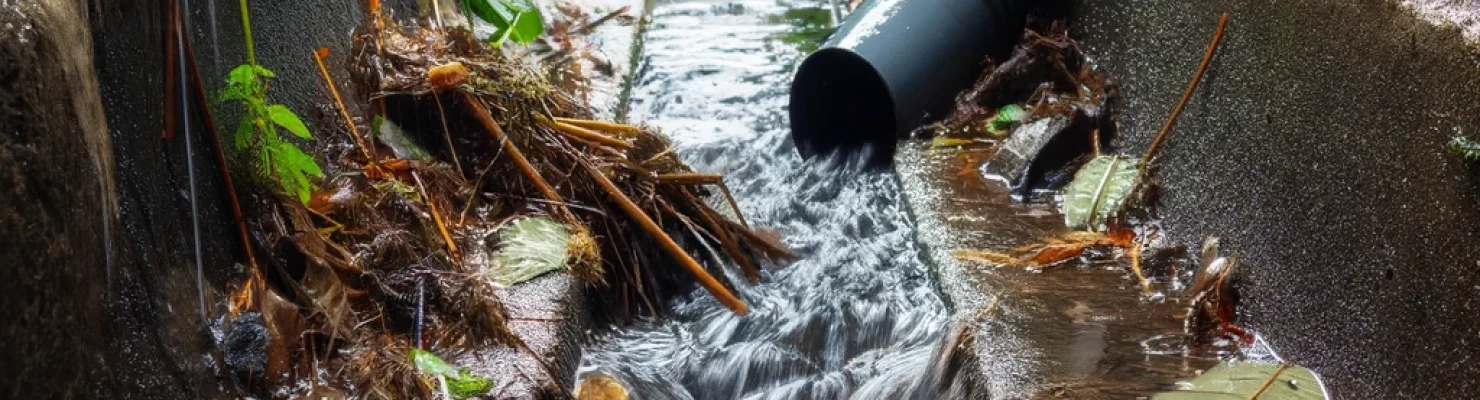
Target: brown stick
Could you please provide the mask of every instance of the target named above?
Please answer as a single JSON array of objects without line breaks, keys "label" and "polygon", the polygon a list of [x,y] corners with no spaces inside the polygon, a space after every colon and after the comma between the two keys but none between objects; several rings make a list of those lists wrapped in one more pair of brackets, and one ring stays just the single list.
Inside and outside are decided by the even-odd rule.
[{"label": "brown stick", "polygon": [[1277,368],[1247,400],[1257,400],[1259,396],[1263,394],[1280,375],[1290,366],[1290,363],[1287,362],[1279,364]]},{"label": "brown stick", "polygon": [[701,206],[702,204],[698,198],[689,192],[687,188],[679,188],[680,192],[689,203],[698,210],[701,218],[712,230],[726,253],[729,257],[742,267],[748,281],[753,284],[759,280],[759,270],[753,259],[742,251],[724,226],[717,221],[706,211]]},{"label": "brown stick", "polygon": [[585,141],[598,143],[607,146],[623,149],[628,149],[632,147],[631,144],[622,140],[613,138],[592,130],[561,122],[555,121],[551,125],[558,130],[572,137],[585,140]]},{"label": "brown stick", "polygon": [[423,198],[426,202],[441,235],[445,241],[450,253],[454,259],[458,257],[458,251],[454,241],[450,235],[445,223],[428,191],[417,173],[413,170],[411,174],[417,185],[421,189]]},{"label": "brown stick", "polygon": [[249,266],[256,273],[258,267],[251,244],[244,217],[225,154],[209,106],[209,97],[206,91],[189,38],[185,37],[182,42],[185,52],[186,66],[192,77],[196,101],[203,111],[201,115],[206,125],[206,130],[211,133],[210,138],[212,144],[217,165],[221,173],[223,182],[227,192],[228,201]]},{"label": "brown stick", "polygon": [[634,135],[641,133],[641,129],[631,125],[602,121],[556,117],[555,122],[564,123],[592,130],[620,133],[626,135]]},{"label": "brown stick", "polygon": [[1131,261],[1131,268],[1137,279],[1144,293],[1150,293],[1152,290],[1148,282],[1143,273],[1141,266],[1141,257],[1142,247],[1140,243],[1133,241],[1132,246],[1129,250]]},{"label": "brown stick", "polygon": [[481,101],[471,94],[463,93],[466,101],[474,115],[495,140],[500,143],[502,151],[508,152],[526,178],[535,184],[538,190],[550,201],[563,204],[564,200],[548,183],[538,172],[518,148],[509,139],[487,109],[482,105]]},{"label": "brown stick", "polygon": [[671,256],[690,272],[707,291],[723,304],[737,314],[742,316],[748,314],[748,307],[706,271],[690,256],[644,212],[599,171],[592,165],[581,163],[604,190],[611,197],[656,240],[666,249]]},{"label": "brown stick", "polygon": [[327,48],[321,48],[313,53],[316,62],[336,104],[360,150],[367,162],[374,162],[373,152],[369,148],[359,133],[356,125],[344,104],[335,84],[324,63],[324,58],[327,57]]},{"label": "brown stick", "polygon": [[723,177],[717,174],[687,173],[671,173],[669,174],[661,174],[654,176],[657,181],[668,183],[674,183],[684,185],[693,185],[716,184],[722,183]]},{"label": "brown stick", "polygon": [[1138,173],[1140,180],[1144,181],[1146,170],[1156,152],[1173,125],[1182,110],[1190,99],[1206,70],[1223,35],[1229,13],[1225,12],[1220,17],[1218,27],[1192,80],[1184,92],[1180,100],[1175,106],[1145,154]]}]

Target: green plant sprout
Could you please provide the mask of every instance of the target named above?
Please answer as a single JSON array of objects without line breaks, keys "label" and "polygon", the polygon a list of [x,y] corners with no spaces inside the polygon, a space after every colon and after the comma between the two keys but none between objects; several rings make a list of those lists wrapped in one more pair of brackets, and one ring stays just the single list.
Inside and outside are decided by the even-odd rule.
[{"label": "green plant sprout", "polygon": [[237,66],[229,72],[225,86],[218,95],[220,101],[226,102],[235,101],[243,105],[245,113],[235,132],[234,141],[236,150],[255,152],[254,160],[259,176],[269,178],[278,184],[283,193],[295,197],[306,205],[314,188],[308,177],[323,178],[323,172],[314,159],[295,144],[279,136],[279,127],[302,139],[312,141],[312,136],[305,124],[292,110],[281,104],[268,103],[267,92],[270,80],[276,77],[274,72],[256,63],[246,0],[240,1],[248,59],[248,63]]},{"label": "green plant sprout", "polygon": [[1452,154],[1462,156],[1466,162],[1473,163],[1480,161],[1480,143],[1461,136],[1454,136],[1445,148]]},{"label": "green plant sprout", "polygon": [[466,8],[469,15],[469,27],[471,28],[474,16],[481,20],[490,24],[496,28],[495,32],[486,39],[494,47],[499,47],[506,41],[511,40],[519,44],[529,44],[544,32],[542,15],[539,8],[526,0],[464,0],[463,4]]}]

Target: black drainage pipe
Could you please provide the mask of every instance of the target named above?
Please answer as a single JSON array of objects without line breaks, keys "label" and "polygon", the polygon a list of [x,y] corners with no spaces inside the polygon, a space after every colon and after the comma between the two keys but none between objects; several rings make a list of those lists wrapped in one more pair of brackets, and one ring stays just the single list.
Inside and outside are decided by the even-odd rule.
[{"label": "black drainage pipe", "polygon": [[890,165],[897,141],[920,125],[945,116],[955,95],[970,85],[980,74],[987,55],[1002,61],[1018,41],[1033,0],[871,0],[849,17],[819,50],[808,56],[799,67],[791,88],[789,111],[793,141],[803,157],[873,150],[866,160],[870,166],[879,167]]}]

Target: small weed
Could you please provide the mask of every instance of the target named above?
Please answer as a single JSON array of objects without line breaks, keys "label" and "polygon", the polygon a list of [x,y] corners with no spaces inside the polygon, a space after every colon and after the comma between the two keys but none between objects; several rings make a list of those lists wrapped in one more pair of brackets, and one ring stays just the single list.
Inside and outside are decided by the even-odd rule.
[{"label": "small weed", "polygon": [[314,188],[308,177],[323,177],[322,171],[314,159],[291,142],[283,139],[279,134],[279,127],[302,139],[312,140],[311,134],[299,117],[283,104],[269,104],[266,95],[268,84],[275,76],[272,71],[259,65],[244,64],[236,67],[229,73],[226,86],[219,94],[220,101],[236,101],[242,104],[246,112],[236,131],[234,138],[235,148],[240,151],[255,150],[255,162],[259,175],[270,178],[278,184],[283,193],[294,196],[306,204]]}]

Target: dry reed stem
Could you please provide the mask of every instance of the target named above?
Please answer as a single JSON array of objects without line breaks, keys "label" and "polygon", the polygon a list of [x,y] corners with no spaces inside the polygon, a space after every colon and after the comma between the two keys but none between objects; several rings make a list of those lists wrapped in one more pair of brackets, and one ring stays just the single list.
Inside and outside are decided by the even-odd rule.
[{"label": "dry reed stem", "polygon": [[629,137],[642,133],[642,129],[631,125],[609,122],[569,118],[556,117],[555,122],[563,123],[597,131],[601,131],[619,133]]},{"label": "dry reed stem", "polygon": [[1147,167],[1182,110],[1193,94],[1208,66],[1223,35],[1229,14],[1225,12],[1220,17],[1218,26],[1213,37],[1193,78],[1150,146],[1144,157],[1138,173],[1139,181],[1144,182]]},{"label": "dry reed stem", "polygon": [[693,185],[716,184],[721,183],[723,179],[722,175],[714,174],[692,173],[671,173],[669,174],[660,174],[655,176],[655,179],[660,182],[684,185]]},{"label": "dry reed stem", "polygon": [[753,260],[745,255],[726,228],[717,221],[707,212],[700,208],[702,204],[698,198],[689,192],[687,188],[678,188],[685,200],[698,210],[701,218],[710,228],[714,233],[727,255],[742,267],[748,281],[753,284],[759,280],[759,271]]},{"label": "dry reed stem", "polygon": [[570,137],[581,139],[586,142],[592,142],[611,147],[623,149],[630,149],[633,145],[625,141],[607,136],[598,132],[563,122],[556,121],[549,124],[554,128]]},{"label": "dry reed stem", "polygon": [[371,151],[359,133],[357,127],[343,102],[337,87],[327,69],[324,60],[328,52],[326,47],[321,47],[319,50],[314,52],[314,58],[321,73],[330,91],[334,101],[345,121],[362,154],[369,163],[375,161]]},{"label": "dry reed stem", "polygon": [[411,175],[416,182],[418,187],[422,192],[423,200],[426,202],[440,233],[448,248],[450,257],[454,259],[458,259],[458,250],[447,228],[444,220],[438,210],[437,207],[416,171],[411,171]]},{"label": "dry reed stem", "polygon": [[629,216],[638,222],[653,238],[657,240],[678,263],[687,269],[706,290],[724,305],[738,315],[742,316],[748,314],[748,307],[705,270],[668,235],[643,211],[606,177],[593,166],[582,163],[587,170],[608,195],[614,199]]},{"label": "dry reed stem", "polygon": [[1255,400],[1267,390],[1272,384],[1291,364],[1286,362],[1280,364],[1276,369],[1247,400]]}]

